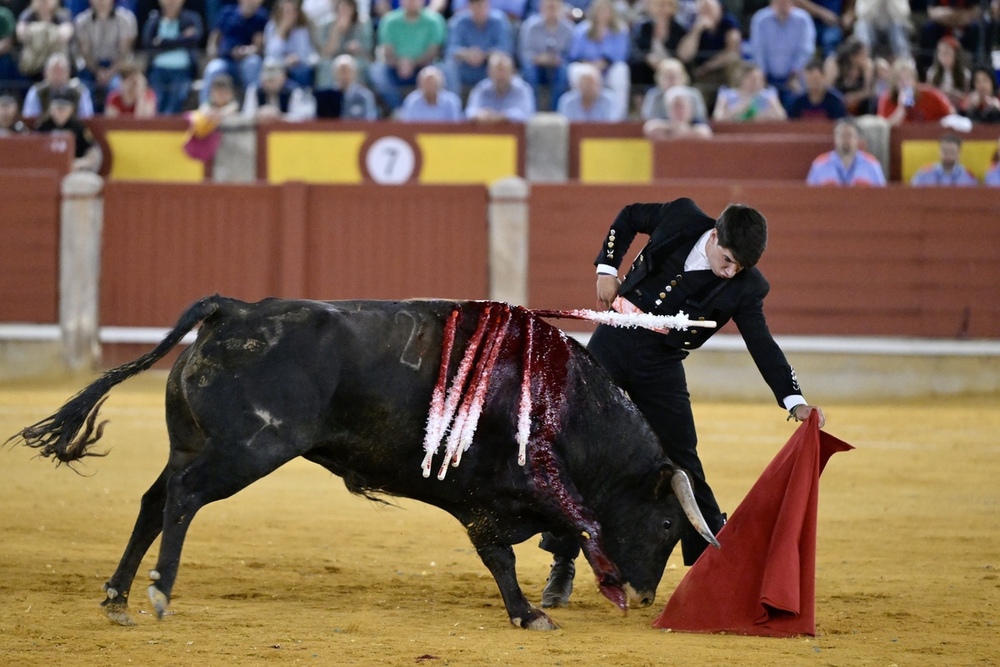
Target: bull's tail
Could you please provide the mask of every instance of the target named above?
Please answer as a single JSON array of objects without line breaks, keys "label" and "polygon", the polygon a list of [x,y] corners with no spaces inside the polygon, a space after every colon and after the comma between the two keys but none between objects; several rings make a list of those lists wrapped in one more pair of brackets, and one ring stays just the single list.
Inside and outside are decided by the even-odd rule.
[{"label": "bull's tail", "polygon": [[103,453],[90,451],[90,447],[102,437],[105,422],[96,423],[98,412],[111,389],[123,381],[148,369],[170,351],[190,331],[220,308],[220,297],[216,296],[201,299],[186,310],[174,327],[154,349],[135,360],[108,371],[62,406],[56,413],[24,429],[7,440],[5,444],[21,441],[24,445],[40,450],[39,456],[56,459],[57,464],[73,462],[88,456],[103,456]]}]

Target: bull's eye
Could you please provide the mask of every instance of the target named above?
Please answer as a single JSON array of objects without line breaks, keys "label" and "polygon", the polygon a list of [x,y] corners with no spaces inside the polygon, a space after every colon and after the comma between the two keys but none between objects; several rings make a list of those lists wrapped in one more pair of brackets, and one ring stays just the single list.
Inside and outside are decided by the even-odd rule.
[{"label": "bull's eye", "polygon": [[672,520],[668,519],[664,520],[663,525],[664,530],[669,530],[672,526]]}]

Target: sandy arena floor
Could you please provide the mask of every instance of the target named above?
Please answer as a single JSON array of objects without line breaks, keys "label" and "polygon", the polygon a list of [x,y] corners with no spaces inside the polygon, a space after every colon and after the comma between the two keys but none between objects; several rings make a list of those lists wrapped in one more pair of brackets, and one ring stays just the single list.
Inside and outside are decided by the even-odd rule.
[{"label": "sandy arena floor", "polygon": [[[520,665],[582,667],[593,665],[814,665],[821,666],[998,665],[1000,654],[1000,397],[898,404],[826,406],[829,431],[858,448],[832,458],[821,483],[817,569],[817,638],[781,639],[667,633],[650,627],[686,569],[672,556],[653,607],[623,615],[598,594],[590,576],[578,576],[572,608],[551,613],[563,630],[535,634],[510,628],[495,585],[456,521],[439,510],[409,500],[384,508],[348,494],[340,480],[313,464],[298,460],[231,499],[209,506],[196,517],[187,539],[170,615],[157,623],[145,596],[146,572],[154,565],[158,541],[147,555],[132,593],[133,628],[114,626],[100,613],[101,586],[115,567],[129,535],[142,494],[162,468],[168,449],[163,417],[162,374],[152,373],[115,389],[102,414],[112,421],[102,442],[112,453],[84,465],[85,478],[34,457],[27,448],[0,449],[0,665],[420,665]],[[732,511],[794,428],[774,405],[695,404],[707,473],[724,508]],[[0,387],[0,440],[52,412],[89,379],[22,383]],[[530,599],[539,599],[549,561],[532,541],[517,547],[520,580]]]}]

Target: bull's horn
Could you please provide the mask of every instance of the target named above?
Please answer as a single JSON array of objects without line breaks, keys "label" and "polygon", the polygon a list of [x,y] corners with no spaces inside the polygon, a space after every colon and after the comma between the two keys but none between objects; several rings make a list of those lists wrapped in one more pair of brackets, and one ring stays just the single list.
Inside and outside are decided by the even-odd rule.
[{"label": "bull's horn", "polygon": [[676,469],[671,478],[671,488],[678,499],[688,519],[702,537],[714,547],[720,548],[720,545],[709,527],[696,502],[690,480],[686,472],[680,469]]}]

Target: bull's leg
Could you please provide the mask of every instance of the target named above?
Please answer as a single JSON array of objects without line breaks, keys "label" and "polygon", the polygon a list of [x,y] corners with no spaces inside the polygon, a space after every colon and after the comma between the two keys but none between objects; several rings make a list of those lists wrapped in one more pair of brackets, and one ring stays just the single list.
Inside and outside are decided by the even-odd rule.
[{"label": "bull's leg", "polygon": [[187,531],[196,512],[209,503],[229,497],[301,454],[277,435],[268,431],[258,433],[248,441],[210,442],[200,456],[189,465],[179,470],[170,477],[166,485],[166,500],[163,515],[163,534],[156,569],[149,573],[153,583],[149,586],[148,593],[157,615],[161,619],[167,608],[177,573],[183,544]]},{"label": "bull's leg", "polygon": [[109,619],[122,625],[132,625],[133,622],[128,612],[128,599],[132,583],[142,559],[161,530],[166,493],[166,480],[171,469],[169,464],[142,497],[140,509],[131,536],[116,570],[103,587],[107,597],[102,603],[102,608]]},{"label": "bull's leg", "polygon": [[476,549],[484,563],[494,576],[501,594],[511,622],[514,626],[534,630],[553,630],[559,627],[544,612],[530,604],[519,585],[516,576],[514,551],[510,545],[502,544],[489,543],[485,544],[475,544]]}]

